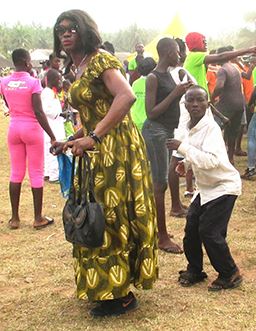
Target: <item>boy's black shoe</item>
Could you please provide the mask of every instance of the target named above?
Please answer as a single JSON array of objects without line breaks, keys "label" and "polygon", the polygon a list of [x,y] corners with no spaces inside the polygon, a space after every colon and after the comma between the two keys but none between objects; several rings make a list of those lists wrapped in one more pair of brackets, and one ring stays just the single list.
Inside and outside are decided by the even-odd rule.
[{"label": "boy's black shoe", "polygon": [[207,274],[206,273],[202,271],[201,273],[194,273],[190,271],[186,270],[187,271],[179,271],[179,276],[178,281],[182,286],[187,287],[194,285],[203,281],[207,278]]},{"label": "boy's black shoe", "polygon": [[237,287],[242,283],[243,279],[240,273],[239,274],[239,270],[238,270],[229,278],[223,278],[219,276],[218,277],[217,279],[212,282],[212,283],[208,288],[209,291],[219,291],[225,289],[232,289]]},{"label": "boy's black shoe", "polygon": [[138,303],[133,293],[129,291],[128,295],[122,298],[111,300],[100,301],[95,308],[91,309],[90,314],[95,317],[116,316],[123,314],[124,314],[129,311],[136,308],[138,305]]}]

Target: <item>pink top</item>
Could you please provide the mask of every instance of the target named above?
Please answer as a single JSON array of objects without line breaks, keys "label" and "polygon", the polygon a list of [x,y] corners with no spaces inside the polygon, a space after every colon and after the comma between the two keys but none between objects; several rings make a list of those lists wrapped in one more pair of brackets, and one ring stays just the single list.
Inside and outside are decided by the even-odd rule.
[{"label": "pink top", "polygon": [[10,113],[11,119],[17,121],[15,120],[37,121],[35,114],[33,110],[32,99],[32,94],[39,93],[40,95],[42,88],[40,80],[31,76],[26,72],[15,72],[11,75],[1,79],[0,88],[0,93],[4,95],[5,99],[7,102]]}]

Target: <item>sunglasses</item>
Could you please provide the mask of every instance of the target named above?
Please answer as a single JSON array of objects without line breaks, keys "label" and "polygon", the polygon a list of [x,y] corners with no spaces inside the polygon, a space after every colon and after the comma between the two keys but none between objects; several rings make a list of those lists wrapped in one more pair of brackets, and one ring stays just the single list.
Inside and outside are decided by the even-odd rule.
[{"label": "sunglasses", "polygon": [[58,37],[62,36],[67,32],[74,34],[78,33],[78,31],[79,29],[77,24],[71,24],[73,25],[66,26],[60,25],[56,26],[55,30],[57,35],[58,35]]}]

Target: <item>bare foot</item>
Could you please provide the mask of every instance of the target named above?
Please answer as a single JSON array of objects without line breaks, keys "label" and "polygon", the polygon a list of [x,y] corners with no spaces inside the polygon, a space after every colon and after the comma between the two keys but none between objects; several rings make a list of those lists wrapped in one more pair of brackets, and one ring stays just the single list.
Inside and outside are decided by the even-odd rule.
[{"label": "bare foot", "polygon": [[13,229],[18,229],[20,226],[20,220],[18,219],[11,219],[8,221],[8,225],[10,229],[15,230]]},{"label": "bare foot", "polygon": [[170,239],[170,238],[167,234],[167,237],[161,238],[159,238],[159,249],[165,251],[163,252],[178,254],[182,254],[183,252],[182,248],[180,246]]}]

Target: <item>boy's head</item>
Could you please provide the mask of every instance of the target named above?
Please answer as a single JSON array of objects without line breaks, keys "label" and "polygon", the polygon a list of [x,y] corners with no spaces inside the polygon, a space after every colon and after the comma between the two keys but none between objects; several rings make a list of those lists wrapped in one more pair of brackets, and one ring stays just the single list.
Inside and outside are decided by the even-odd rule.
[{"label": "boy's head", "polygon": [[23,70],[29,72],[31,69],[32,68],[31,59],[29,52],[26,50],[21,48],[19,49],[15,49],[12,53],[12,60],[15,67],[21,67],[25,69]]},{"label": "boy's head", "polygon": [[60,70],[61,63],[61,59],[58,57],[57,57],[55,53],[51,53],[49,56],[49,62],[50,68],[57,70]]},{"label": "boy's head", "polygon": [[151,57],[146,57],[146,58],[142,60],[140,64],[138,66],[138,71],[142,76],[146,76],[156,67],[156,63],[154,59]]},{"label": "boy's head", "polygon": [[185,106],[189,113],[192,121],[198,122],[205,114],[206,110],[207,109],[209,105],[208,98],[208,94],[206,90],[202,87],[197,85],[194,85],[187,90],[185,94]]},{"label": "boy's head", "polygon": [[68,91],[71,85],[71,84],[70,80],[66,79],[64,80],[62,86],[63,84],[63,89],[66,93]]},{"label": "boy's head", "polygon": [[60,73],[55,69],[49,69],[46,74],[46,86],[50,88],[54,88],[59,92],[61,91],[62,87],[62,77]]}]

